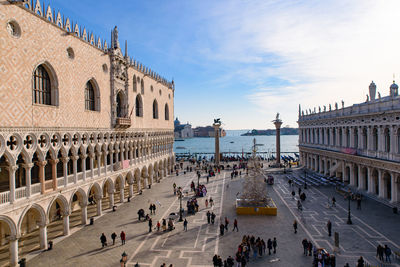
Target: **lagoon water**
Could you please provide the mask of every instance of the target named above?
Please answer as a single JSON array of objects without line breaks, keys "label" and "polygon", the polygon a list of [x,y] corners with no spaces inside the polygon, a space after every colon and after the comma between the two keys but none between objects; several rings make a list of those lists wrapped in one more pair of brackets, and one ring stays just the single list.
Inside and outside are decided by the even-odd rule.
[{"label": "lagoon water", "polygon": [[[240,136],[240,134],[248,132],[246,130],[227,130],[227,136],[220,138],[220,152],[250,152],[253,144],[253,139],[256,138],[256,143],[259,144],[258,149],[259,152],[275,152],[275,146],[276,136]],[[189,138],[182,141],[174,141],[174,153],[214,153],[214,138]],[[281,152],[298,152],[298,135],[283,135],[281,138]]]}]

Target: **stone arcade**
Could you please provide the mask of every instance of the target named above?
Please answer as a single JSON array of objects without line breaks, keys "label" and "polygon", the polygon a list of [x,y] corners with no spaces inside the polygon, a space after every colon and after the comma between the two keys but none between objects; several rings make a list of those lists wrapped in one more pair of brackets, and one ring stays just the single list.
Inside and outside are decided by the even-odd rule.
[{"label": "stone arcade", "polygon": [[392,205],[399,205],[400,197],[400,96],[398,96],[398,87],[394,82],[390,87],[389,96],[381,97],[379,93],[377,98],[375,97],[376,91],[376,86],[373,81],[369,87],[369,92],[366,102],[345,107],[342,100],[342,108],[338,108],[337,102],[333,111],[329,105],[329,111],[324,107],[322,112],[304,112],[299,107],[299,147],[301,164],[307,168],[329,176],[336,176],[355,189]]},{"label": "stone arcade", "polygon": [[171,173],[174,164],[173,143],[173,132],[174,84],[128,56],[126,42],[125,53],[121,52],[117,27],[112,31],[111,46],[75,23],[57,13],[49,6],[45,7],[38,1],[0,1],[0,72],[0,197],[0,247],[1,264],[8,260],[11,266],[16,266],[19,256],[40,249],[47,249],[48,241],[60,235],[69,235],[71,227],[87,223],[88,218],[101,215],[103,210],[112,208],[115,202],[122,202]]}]

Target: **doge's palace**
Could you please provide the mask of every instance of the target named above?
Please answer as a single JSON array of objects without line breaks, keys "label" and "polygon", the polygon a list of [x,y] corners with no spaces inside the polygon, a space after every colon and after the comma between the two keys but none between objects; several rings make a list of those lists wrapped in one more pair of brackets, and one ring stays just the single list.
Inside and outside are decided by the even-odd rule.
[{"label": "doge's palace", "polygon": [[388,96],[381,97],[380,92],[376,98],[376,86],[373,81],[369,86],[369,92],[365,102],[346,107],[343,102],[339,105],[332,106],[311,110],[302,111],[299,106],[299,147],[301,164],[307,168],[325,175],[337,177],[354,189],[391,206],[398,206],[400,201],[400,98],[397,84],[393,83],[390,87]]},{"label": "doge's palace", "polygon": [[46,249],[49,241],[61,235],[69,235],[71,227],[87,224],[89,218],[100,216],[104,210],[113,208],[116,202],[123,202],[171,173],[174,164],[173,139],[174,82],[164,78],[128,55],[126,41],[122,52],[117,26],[112,30],[110,44],[58,12],[38,1],[4,1],[0,2],[0,209],[0,263],[9,262],[11,266],[16,266],[20,256],[35,250]]}]

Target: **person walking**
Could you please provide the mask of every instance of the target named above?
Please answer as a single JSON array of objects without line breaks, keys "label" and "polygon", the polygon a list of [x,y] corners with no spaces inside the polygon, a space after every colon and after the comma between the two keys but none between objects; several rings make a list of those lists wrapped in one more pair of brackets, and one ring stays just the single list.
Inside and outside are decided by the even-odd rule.
[{"label": "person walking", "polygon": [[153,213],[155,216],[156,212],[156,206],[157,205],[153,204]]},{"label": "person walking", "polygon": [[273,249],[273,253],[276,254],[277,241],[275,236],[272,243]]},{"label": "person walking", "polygon": [[149,228],[149,232],[152,232],[152,220],[150,217],[148,223]]},{"label": "person walking", "polygon": [[211,208],[213,205],[213,200],[211,196],[209,202]]},{"label": "person walking", "polygon": [[358,194],[357,199],[357,209],[360,210],[361,210],[361,196],[362,195]]},{"label": "person walking", "polygon": [[183,221],[184,231],[187,231],[187,227],[188,223],[187,219],[185,217],[184,223]]},{"label": "person walking", "polygon": [[391,249],[386,245],[385,244],[384,251],[386,258],[386,262],[392,263],[391,262],[391,258],[390,260],[391,253]]},{"label": "person walking", "polygon": [[126,240],[126,236],[124,232],[125,231],[121,231],[120,236],[122,244],[123,245],[124,245]]},{"label": "person walking", "polygon": [[228,221],[227,217],[225,217],[225,230],[228,231],[229,219]]},{"label": "person walking", "polygon": [[165,219],[162,219],[162,228],[163,232],[165,232],[167,228],[167,224]]},{"label": "person walking", "polygon": [[332,197],[332,207],[336,207],[336,201],[335,197]]},{"label": "person walking", "polygon": [[384,248],[379,244],[377,247],[377,252],[376,256],[378,257],[380,261],[384,261],[383,255],[384,253]]},{"label": "person walking", "polygon": [[102,244],[102,248],[105,248],[103,247],[107,246],[107,239],[104,233],[103,232],[100,238],[100,240]]},{"label": "person walking", "polygon": [[364,267],[364,260],[362,256],[361,255],[357,262],[357,267]]},{"label": "person walking", "polygon": [[238,233],[238,223],[236,217],[234,220],[234,224],[233,231],[236,229]]},{"label": "person walking", "polygon": [[303,247],[303,254],[307,256],[308,252],[308,243],[307,239],[303,239],[302,243]]},{"label": "person walking", "polygon": [[327,223],[328,235],[331,236],[332,226],[332,224],[330,220],[329,219]]},{"label": "person walking", "polygon": [[267,247],[269,251],[269,255],[271,255],[272,245],[272,240],[269,238],[267,241]]},{"label": "person walking", "polygon": [[294,220],[293,226],[294,230],[294,233],[297,234],[297,222],[298,221]]},{"label": "person walking", "polygon": [[149,207],[150,212],[151,216],[153,213],[153,206],[151,203]]},{"label": "person walking", "polygon": [[224,230],[225,228],[223,223],[221,223],[220,226],[220,235],[223,236],[224,234]]},{"label": "person walking", "polygon": [[207,223],[210,224],[211,220],[211,215],[210,211],[207,211],[206,215],[207,217]]},{"label": "person walking", "polygon": [[207,200],[206,198],[205,203],[206,208],[208,208],[208,198]]},{"label": "person walking", "polygon": [[296,198],[295,197],[295,192],[293,188],[291,195],[292,193],[292,199]]},{"label": "person walking", "polygon": [[214,224],[216,215],[212,212],[211,215],[211,223]]},{"label": "person walking", "polygon": [[156,225],[157,229],[157,233],[158,231],[159,233],[161,225],[159,221],[158,220]]},{"label": "person walking", "polygon": [[113,241],[113,245],[115,245],[115,240],[117,236],[115,232],[114,231],[111,235],[112,241]]}]

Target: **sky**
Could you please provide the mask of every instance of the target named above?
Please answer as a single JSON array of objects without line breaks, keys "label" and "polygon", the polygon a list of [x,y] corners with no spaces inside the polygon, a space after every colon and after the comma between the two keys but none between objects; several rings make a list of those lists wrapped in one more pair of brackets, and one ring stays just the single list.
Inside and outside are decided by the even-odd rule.
[{"label": "sky", "polygon": [[110,31],[117,25],[121,44],[128,40],[128,54],[164,77],[175,82],[174,116],[184,123],[188,122],[195,126],[211,125],[214,118],[221,118],[224,129],[260,129],[273,128],[272,121],[279,111],[284,126],[297,127],[299,105],[306,110],[341,103],[342,99],[346,106],[365,101],[369,85],[373,79],[382,96],[388,95],[393,78],[400,80],[399,42],[400,38],[399,16],[400,0],[280,0],[167,0],[94,1],[90,0],[54,0],[45,2],[91,32],[110,43]]}]

